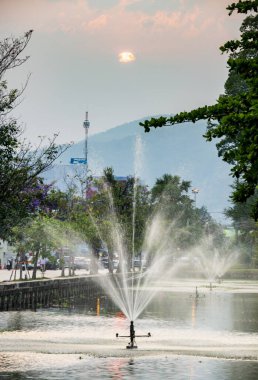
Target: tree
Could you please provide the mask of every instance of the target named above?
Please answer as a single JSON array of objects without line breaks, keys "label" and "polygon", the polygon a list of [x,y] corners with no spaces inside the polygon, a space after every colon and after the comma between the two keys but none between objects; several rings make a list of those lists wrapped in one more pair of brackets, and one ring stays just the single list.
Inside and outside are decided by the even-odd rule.
[{"label": "tree", "polygon": [[109,189],[113,204],[109,206],[109,210],[107,210],[110,214],[110,206],[112,206],[111,213],[114,211],[119,225],[124,238],[124,243],[127,248],[129,259],[133,253],[139,254],[143,241],[146,221],[149,214],[150,207],[149,192],[146,187],[141,184],[139,178],[129,177],[119,180],[115,177],[112,168],[106,168],[104,171],[104,182]]},{"label": "tree", "polygon": [[67,149],[68,145],[61,146],[57,146],[55,142],[57,135],[49,139],[46,145],[44,140],[40,140],[37,148],[33,148],[31,145],[21,138],[22,133],[22,129],[15,119],[10,116],[10,113],[17,104],[20,96],[26,88],[26,84],[22,90],[8,90],[7,83],[3,78],[7,71],[23,64],[29,57],[20,58],[20,55],[26,47],[30,40],[32,33],[32,29],[20,38],[8,38],[0,42],[0,237],[7,240],[12,232],[13,226],[21,221],[33,212],[32,204],[36,193],[39,193],[39,188],[43,183],[39,176],[52,165],[54,161],[63,151]]},{"label": "tree", "polygon": [[112,168],[105,168],[102,178],[94,179],[91,186],[98,190],[88,200],[87,212],[93,224],[98,239],[95,240],[99,247],[107,246],[109,253],[110,268],[112,272],[113,253],[120,255],[121,248],[127,257],[128,266],[130,266],[132,256],[140,253],[144,237],[145,224],[150,211],[149,192],[146,187],[141,184],[139,180],[132,177],[127,177],[120,179],[115,176]]},{"label": "tree", "polygon": [[225,210],[225,215],[232,219],[233,225],[236,235],[236,242],[235,242],[238,247],[242,247],[243,254],[242,256],[245,261],[250,264],[257,265],[258,263],[257,235],[258,231],[258,224],[250,216],[250,214],[254,204],[257,202],[258,195],[258,191],[256,190],[255,194],[247,199],[245,204],[239,202],[235,203],[232,202],[232,206]]},{"label": "tree", "polygon": [[18,252],[32,252],[33,254],[34,267],[33,268],[32,279],[36,279],[37,264],[39,257],[45,258],[50,256],[51,251],[56,247],[55,242],[51,235],[47,232],[46,226],[49,222],[45,217],[39,216],[36,218],[27,220],[27,223],[22,226],[17,226],[13,228],[13,235],[15,239]]},{"label": "tree", "polygon": [[156,182],[151,191],[152,197],[152,202],[154,206],[154,213],[158,212],[162,214],[162,218],[164,219],[173,226],[171,233],[174,235],[173,239],[178,249],[185,249],[197,243],[203,235],[211,233],[216,237],[221,236],[221,229],[215,221],[213,220],[204,207],[200,208],[196,208],[193,201],[188,194],[191,187],[191,182],[183,180],[178,176],[173,176],[169,174],[164,174],[162,177],[157,179]]},{"label": "tree", "polygon": [[[258,66],[257,46],[258,48],[258,0],[249,0],[243,1],[239,1],[228,6],[229,14],[235,11],[245,14],[249,12],[254,12],[242,22],[240,39],[226,42],[221,48],[222,53],[230,53],[228,61],[229,71],[229,76],[226,86],[226,93],[218,97],[217,104],[210,106],[206,106],[187,112],[182,112],[171,117],[152,118],[139,124],[144,127],[146,132],[149,132],[151,127],[156,128],[190,121],[194,123],[201,119],[206,119],[208,123],[207,131],[204,137],[209,141],[217,138],[221,139],[217,146],[218,152],[222,159],[231,165],[231,173],[233,177],[237,179],[237,184],[231,196],[234,202],[244,202],[255,193],[258,182]],[[254,219],[258,220],[258,199],[252,209],[251,214]],[[233,89],[231,82],[236,75],[238,79],[237,89]],[[228,87],[232,88],[228,92]]]},{"label": "tree", "polygon": [[186,225],[189,215],[187,211],[190,209],[193,210],[193,202],[187,194],[191,186],[191,182],[189,181],[181,180],[179,176],[173,176],[169,174],[164,174],[162,177],[157,179],[155,184],[151,191],[152,195],[152,201],[154,204],[158,204],[158,208],[161,209],[164,214],[171,218],[171,217],[180,219],[182,224]]}]

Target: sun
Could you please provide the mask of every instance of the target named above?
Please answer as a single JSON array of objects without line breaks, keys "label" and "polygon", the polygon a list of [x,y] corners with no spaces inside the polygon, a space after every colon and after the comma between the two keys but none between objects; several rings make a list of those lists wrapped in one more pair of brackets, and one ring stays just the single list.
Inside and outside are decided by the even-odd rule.
[{"label": "sun", "polygon": [[136,59],[135,55],[132,52],[126,51],[119,53],[118,58],[119,58],[119,62],[122,63],[128,63],[136,60]]}]

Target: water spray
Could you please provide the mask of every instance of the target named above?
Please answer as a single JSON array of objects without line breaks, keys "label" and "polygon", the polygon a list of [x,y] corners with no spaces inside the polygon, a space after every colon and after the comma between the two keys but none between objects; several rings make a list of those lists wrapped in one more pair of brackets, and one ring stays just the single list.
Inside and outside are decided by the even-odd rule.
[{"label": "water spray", "polygon": [[126,347],[128,349],[136,349],[139,347],[136,345],[135,338],[138,337],[151,337],[150,331],[147,335],[135,335],[134,324],[134,323],[132,320],[130,323],[130,335],[128,336],[118,335],[120,334],[116,333],[116,337],[123,337],[130,338],[130,341]]}]

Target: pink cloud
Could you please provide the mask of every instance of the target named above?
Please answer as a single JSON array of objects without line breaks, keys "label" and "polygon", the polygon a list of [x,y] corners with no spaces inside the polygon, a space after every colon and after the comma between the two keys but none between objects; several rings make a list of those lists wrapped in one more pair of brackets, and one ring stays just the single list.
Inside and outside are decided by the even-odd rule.
[{"label": "pink cloud", "polygon": [[107,15],[105,15],[103,14],[90,21],[89,21],[88,25],[89,29],[98,29],[103,27],[107,25],[107,21],[108,19]]},{"label": "pink cloud", "polygon": [[[30,28],[34,28],[38,31],[48,33],[55,31],[78,35],[90,33],[91,38],[95,38],[99,43],[105,41],[105,48],[115,50],[124,47],[151,53],[155,49],[166,52],[169,47],[180,50],[182,41],[189,44],[191,49],[191,41],[205,40],[210,39],[210,44],[218,45],[218,41],[226,40],[229,36],[233,36],[232,32],[233,16],[229,18],[225,9],[228,0],[215,1],[211,0],[197,0],[193,3],[188,0],[180,0],[178,8],[170,12],[160,8],[156,13],[148,13],[141,10],[136,11],[128,10],[128,6],[138,2],[138,0],[122,0],[111,8],[105,9],[105,13],[89,6],[85,0],[63,0],[57,1],[35,0],[11,0],[2,0],[0,22],[3,28],[7,25],[13,28],[13,34],[18,30],[23,32]],[[239,18],[236,25],[240,26]]]},{"label": "pink cloud", "polygon": [[182,15],[181,12],[174,12],[169,14],[165,12],[161,11],[158,11],[154,16],[149,19],[152,19],[153,21],[153,25],[156,26],[162,26],[176,28],[180,26],[182,22],[181,19]]}]

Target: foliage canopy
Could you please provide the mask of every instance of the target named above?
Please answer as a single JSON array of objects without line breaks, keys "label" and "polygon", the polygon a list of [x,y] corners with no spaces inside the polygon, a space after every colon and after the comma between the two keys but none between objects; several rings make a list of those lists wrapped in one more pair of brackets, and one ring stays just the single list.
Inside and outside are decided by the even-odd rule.
[{"label": "foliage canopy", "polygon": [[[207,130],[204,136],[208,141],[218,138],[221,141],[217,144],[218,152],[223,160],[232,165],[231,170],[232,176],[237,179],[237,185],[232,194],[232,198],[234,202],[245,202],[248,198],[254,194],[258,183],[258,68],[258,17],[257,13],[258,5],[258,0],[250,0],[246,1],[239,1],[228,6],[229,14],[235,11],[239,13],[245,13],[252,12],[243,22],[240,30],[241,34],[239,39],[226,42],[220,49],[224,53],[229,53],[228,65],[229,69],[229,78],[226,86],[231,89],[219,97],[216,104],[211,106],[204,106],[188,112],[183,112],[170,117],[166,117],[152,118],[139,124],[144,128],[148,133],[152,127],[156,128],[190,121],[194,123],[205,118],[208,122]],[[252,209],[252,216],[256,221],[258,218],[258,202],[256,202]],[[233,77],[237,78],[238,87],[234,92],[229,80],[232,84]]]},{"label": "foliage canopy", "polygon": [[59,146],[55,144],[56,135],[48,140],[44,148],[42,139],[35,149],[30,144],[21,139],[22,129],[17,120],[10,116],[11,111],[17,106],[19,98],[25,89],[26,83],[22,90],[13,89],[9,90],[6,82],[3,78],[7,71],[23,64],[29,57],[20,58],[20,55],[24,50],[31,39],[32,29],[20,38],[7,38],[0,42],[0,237],[7,240],[12,231],[12,227],[34,212],[37,212],[41,201],[45,195],[47,187],[46,188],[39,176],[50,167],[53,162],[68,146]]}]

